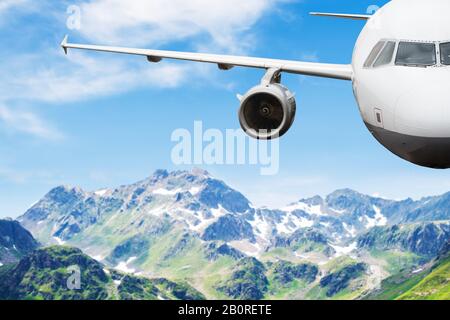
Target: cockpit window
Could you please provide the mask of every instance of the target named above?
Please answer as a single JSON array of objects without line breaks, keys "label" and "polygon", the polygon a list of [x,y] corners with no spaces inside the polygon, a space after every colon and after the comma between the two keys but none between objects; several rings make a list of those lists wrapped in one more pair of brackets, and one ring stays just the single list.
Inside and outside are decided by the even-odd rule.
[{"label": "cockpit window", "polygon": [[381,52],[373,66],[376,67],[382,66],[391,63],[394,54],[396,43],[392,41],[388,41]]},{"label": "cockpit window", "polygon": [[442,43],[441,45],[440,43],[440,48],[441,64],[444,65],[450,65],[450,43]]},{"label": "cockpit window", "polygon": [[396,60],[394,64],[404,66],[416,66],[423,67],[432,66],[436,64],[436,49],[435,44],[429,43],[403,42],[400,42],[399,45]]},{"label": "cockpit window", "polygon": [[373,63],[382,49],[385,43],[385,41],[379,41],[372,50],[365,63],[364,62],[364,67],[367,68],[371,67]]}]

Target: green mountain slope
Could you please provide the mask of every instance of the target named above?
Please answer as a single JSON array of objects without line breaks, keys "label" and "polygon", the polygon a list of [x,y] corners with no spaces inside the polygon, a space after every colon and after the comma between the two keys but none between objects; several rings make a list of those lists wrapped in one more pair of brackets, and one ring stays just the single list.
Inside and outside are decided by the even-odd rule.
[{"label": "green mountain slope", "polygon": [[429,274],[425,276],[422,280],[406,292],[398,297],[398,300],[450,300],[450,256],[448,256],[438,263]]},{"label": "green mountain slope", "polygon": [[414,271],[408,270],[404,270],[385,279],[381,283],[380,288],[373,291],[364,297],[365,300],[450,300],[450,255],[449,251],[450,245],[448,244],[430,267],[429,265]]},{"label": "green mountain slope", "polygon": [[401,295],[407,292],[421,281],[426,275],[429,271],[427,270],[413,275],[409,272],[401,272],[385,279],[381,282],[380,287],[373,291],[363,298],[365,300],[395,300]]},{"label": "green mountain slope", "polygon": [[320,280],[316,286],[309,290],[305,297],[308,299],[318,299],[349,300],[357,298],[361,293],[365,286],[365,277],[368,267],[366,264],[357,262],[348,258],[343,257],[330,261],[327,267],[328,271]]},{"label": "green mountain slope", "polygon": [[185,284],[177,284],[165,279],[149,279],[133,276],[107,269],[100,263],[84,254],[78,249],[67,247],[56,246],[38,250],[25,257],[17,263],[4,266],[0,268],[0,300],[25,300],[127,300],[144,299],[148,300],[163,299],[181,299],[185,300],[204,299],[203,295],[191,287]]}]

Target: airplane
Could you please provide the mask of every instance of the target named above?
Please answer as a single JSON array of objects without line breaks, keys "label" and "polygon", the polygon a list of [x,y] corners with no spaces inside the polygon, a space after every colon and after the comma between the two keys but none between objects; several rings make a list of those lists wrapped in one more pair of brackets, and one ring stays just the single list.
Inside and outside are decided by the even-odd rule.
[{"label": "airplane", "polygon": [[351,64],[331,64],[235,56],[90,45],[69,43],[66,35],[61,45],[67,55],[68,48],[144,56],[149,62],[157,63],[164,59],[174,59],[217,64],[221,70],[229,70],[234,67],[246,67],[264,69],[265,74],[260,83],[240,97],[239,121],[243,130],[250,136],[257,139],[275,139],[284,135],[292,126],[296,112],[296,102],[294,94],[281,83],[281,73],[288,73],[352,81],[353,92],[365,125],[379,143],[396,155],[416,165],[437,169],[450,169],[450,18],[450,0],[392,0],[371,15],[355,14],[323,13],[315,12],[311,15],[367,21],[355,44]]}]

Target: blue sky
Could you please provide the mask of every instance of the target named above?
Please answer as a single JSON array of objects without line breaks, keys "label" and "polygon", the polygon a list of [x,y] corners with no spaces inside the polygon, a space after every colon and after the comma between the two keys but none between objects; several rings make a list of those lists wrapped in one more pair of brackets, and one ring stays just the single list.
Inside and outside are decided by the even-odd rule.
[{"label": "blue sky", "polygon": [[[157,65],[148,63],[143,58],[92,53],[72,52],[66,58],[58,46],[65,33],[75,42],[239,54],[287,59],[337,63],[350,63],[354,44],[364,22],[327,19],[307,16],[310,11],[365,13],[370,5],[383,5],[386,1],[350,1],[322,0],[286,1],[275,0],[221,1],[167,1],[157,0],[128,2],[115,0],[59,1],[1,0],[0,12],[0,216],[19,216],[56,184],[75,185],[91,190],[135,182],[148,176],[157,168],[190,169],[173,165],[170,156],[174,143],[169,139],[176,128],[193,129],[194,121],[202,120],[205,128],[238,128],[236,94],[245,92],[260,81],[263,71],[238,68],[223,73],[213,66],[165,61]],[[418,197],[450,191],[450,171],[438,171],[417,167],[394,156],[375,141],[362,123],[352,92],[350,82],[285,75],[282,82],[298,95],[299,110],[293,127],[280,143],[280,173],[274,176],[261,176],[257,166],[202,166],[247,196],[257,205],[279,206],[315,194],[325,195],[335,189],[347,187],[366,193],[392,198]],[[67,29],[67,7],[76,4],[81,10],[81,30]]]}]

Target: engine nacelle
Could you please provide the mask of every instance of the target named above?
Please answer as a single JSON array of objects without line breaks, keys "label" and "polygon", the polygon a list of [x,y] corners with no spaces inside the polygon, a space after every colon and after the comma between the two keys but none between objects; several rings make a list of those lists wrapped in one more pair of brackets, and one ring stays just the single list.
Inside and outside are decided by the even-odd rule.
[{"label": "engine nacelle", "polygon": [[251,89],[241,100],[241,104],[239,112],[239,119],[242,129],[251,137],[264,140],[275,139],[281,137],[289,130],[293,123],[296,112],[296,101],[294,95],[285,87],[278,83],[271,83],[266,85],[259,85]]}]

